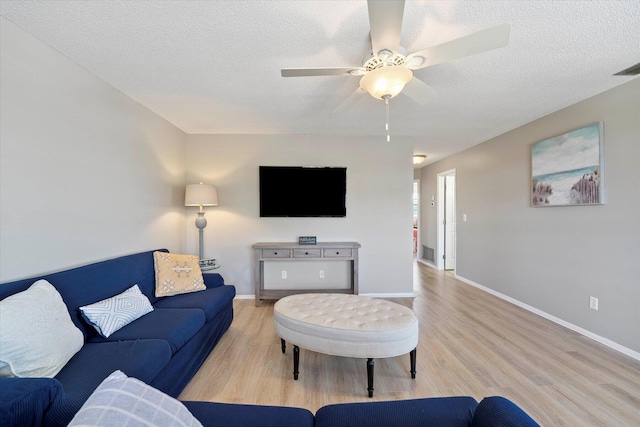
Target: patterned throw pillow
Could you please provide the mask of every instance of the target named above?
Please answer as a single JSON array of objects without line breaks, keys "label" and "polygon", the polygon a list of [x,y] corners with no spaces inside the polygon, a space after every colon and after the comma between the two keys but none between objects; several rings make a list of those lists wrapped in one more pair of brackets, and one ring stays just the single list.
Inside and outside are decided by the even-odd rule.
[{"label": "patterned throw pillow", "polygon": [[12,295],[0,301],[0,376],[33,377],[54,377],[81,348],[84,343],[84,336],[72,321],[66,305],[55,287],[45,280],[38,280],[26,290]]},{"label": "patterned throw pillow", "polygon": [[175,254],[158,251],[154,253],[154,262],[156,279],[155,296],[162,297],[204,290],[206,289],[201,271],[199,265],[199,258],[193,255]]},{"label": "patterned throw pillow", "polygon": [[100,384],[83,405],[68,425],[70,427],[108,427],[112,426],[145,427],[153,426],[202,427],[201,423],[190,413],[183,403],[133,377],[127,377],[122,371],[115,371]]},{"label": "patterned throw pillow", "polygon": [[153,308],[148,299],[140,290],[137,284],[122,293],[107,299],[85,306],[79,307],[81,313],[85,320],[97,330],[99,334],[106,338],[118,330],[153,310]]}]

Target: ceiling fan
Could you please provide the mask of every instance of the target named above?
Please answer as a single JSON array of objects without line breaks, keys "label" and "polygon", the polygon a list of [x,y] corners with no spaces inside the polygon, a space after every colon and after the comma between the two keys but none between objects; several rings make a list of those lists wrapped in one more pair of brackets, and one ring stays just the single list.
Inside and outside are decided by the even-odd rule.
[{"label": "ceiling fan", "polygon": [[362,95],[367,92],[375,98],[384,100],[387,108],[387,140],[390,140],[388,130],[388,100],[401,93],[423,106],[436,95],[435,90],[413,75],[413,71],[423,68],[506,46],[509,40],[510,24],[505,24],[483,30],[431,47],[406,55],[401,54],[400,37],[405,1],[390,1],[368,0],[368,8],[372,53],[364,59],[362,66],[353,67],[300,69],[292,68],[282,69],[280,74],[284,77],[327,76],[341,75],[361,76],[360,84],[356,91],[338,106],[334,111],[342,112]]}]

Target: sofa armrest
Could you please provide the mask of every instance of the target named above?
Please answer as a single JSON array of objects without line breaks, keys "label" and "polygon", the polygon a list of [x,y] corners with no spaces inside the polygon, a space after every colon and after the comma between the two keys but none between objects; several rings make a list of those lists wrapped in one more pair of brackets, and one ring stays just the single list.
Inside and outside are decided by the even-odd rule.
[{"label": "sofa armrest", "polygon": [[540,427],[538,423],[533,420],[530,416],[514,403],[508,399],[500,396],[494,396],[490,397],[485,397],[478,405],[476,409],[472,420],[471,427],[491,427],[495,426],[516,427]]},{"label": "sofa armrest", "polygon": [[61,383],[57,380],[53,378],[0,378],[0,417],[3,426],[38,426],[42,425],[45,414],[53,402],[64,393]]},{"label": "sofa armrest", "polygon": [[203,277],[205,286],[208,288],[214,288],[219,287],[224,285],[224,278],[218,273],[203,273]]}]

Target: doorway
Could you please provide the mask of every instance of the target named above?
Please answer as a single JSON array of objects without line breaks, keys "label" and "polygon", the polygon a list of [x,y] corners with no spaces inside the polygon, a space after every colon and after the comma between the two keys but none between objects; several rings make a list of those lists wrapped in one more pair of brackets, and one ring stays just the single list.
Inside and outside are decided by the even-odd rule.
[{"label": "doorway", "polygon": [[456,198],[456,170],[452,169],[438,174],[438,198],[437,221],[438,227],[437,266],[439,270],[455,270],[456,244],[456,206],[455,202]]},{"label": "doorway", "polygon": [[413,220],[413,256],[415,260],[418,256],[419,240],[419,233],[420,203],[420,199],[419,180],[414,180],[413,183],[412,208]]}]

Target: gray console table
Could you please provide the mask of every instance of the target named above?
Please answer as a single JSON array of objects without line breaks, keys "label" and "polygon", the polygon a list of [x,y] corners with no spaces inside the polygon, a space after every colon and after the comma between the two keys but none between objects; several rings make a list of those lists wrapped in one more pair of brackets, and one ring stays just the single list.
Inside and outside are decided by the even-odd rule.
[{"label": "gray console table", "polygon": [[[278,299],[289,295],[303,293],[341,293],[358,294],[358,250],[361,245],[356,242],[323,242],[311,245],[303,245],[296,243],[276,242],[278,243],[257,243],[253,245],[255,260],[255,305],[260,306],[262,300]],[[315,261],[350,261],[350,287],[346,289],[265,289],[264,282],[264,263],[272,261]]]}]

